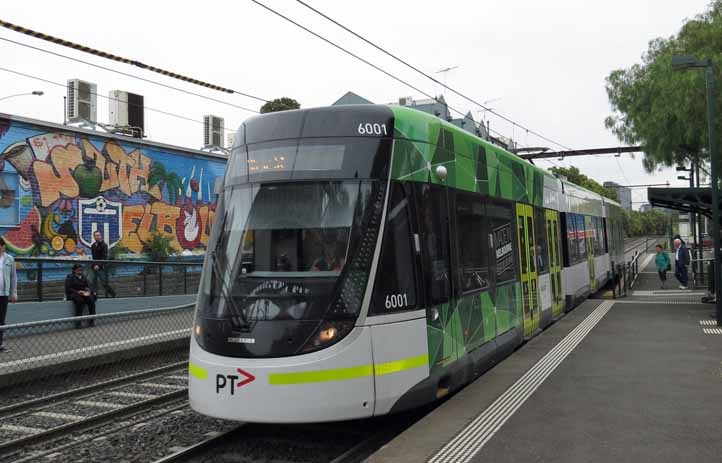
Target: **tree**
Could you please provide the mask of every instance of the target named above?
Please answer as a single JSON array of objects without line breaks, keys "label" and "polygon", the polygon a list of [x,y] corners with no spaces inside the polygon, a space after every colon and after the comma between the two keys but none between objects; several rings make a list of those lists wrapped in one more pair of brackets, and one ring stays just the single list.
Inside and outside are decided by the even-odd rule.
[{"label": "tree", "polygon": [[300,104],[294,99],[286,97],[282,97],[266,102],[260,109],[260,113],[266,113],[296,109],[300,109]]},{"label": "tree", "polygon": [[[672,55],[692,55],[699,59],[711,58],[718,71],[722,62],[722,0],[713,0],[706,12],[686,22],[677,35],[667,38],[657,38],[649,42],[648,50],[642,55],[642,62],[627,69],[613,70],[606,79],[606,90],[614,113],[606,119],[605,124],[623,143],[643,145],[645,156],[643,164],[650,173],[658,167],[685,164],[690,158],[709,159],[709,155],[706,151],[707,143],[706,107],[704,73],[700,71],[679,72],[671,68]],[[717,92],[717,107],[722,101],[722,92]]]},{"label": "tree", "polygon": [[555,174],[563,176],[570,182],[597,193],[618,202],[618,196],[616,190],[604,187],[594,180],[581,173],[577,167],[573,166],[569,168],[557,167],[553,167],[549,170]]}]

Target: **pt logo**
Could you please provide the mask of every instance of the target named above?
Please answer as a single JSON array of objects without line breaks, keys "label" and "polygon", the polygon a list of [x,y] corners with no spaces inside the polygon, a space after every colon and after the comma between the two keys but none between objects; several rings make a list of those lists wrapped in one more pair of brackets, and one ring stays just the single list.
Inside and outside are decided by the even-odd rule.
[{"label": "pt logo", "polygon": [[104,241],[111,247],[118,243],[122,235],[122,203],[108,200],[101,196],[91,199],[78,201],[78,205],[79,237],[81,242],[90,247],[94,241],[92,236],[95,231],[99,231]]},{"label": "pt logo", "polygon": [[234,395],[235,390],[255,380],[255,376],[237,367],[237,372],[241,375],[228,375],[216,374],[216,393],[218,394],[228,386],[230,389],[230,395]]}]

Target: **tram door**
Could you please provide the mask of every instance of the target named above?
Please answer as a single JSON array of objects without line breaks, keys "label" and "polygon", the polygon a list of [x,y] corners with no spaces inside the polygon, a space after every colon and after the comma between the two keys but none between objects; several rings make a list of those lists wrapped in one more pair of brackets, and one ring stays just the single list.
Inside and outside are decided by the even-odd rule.
[{"label": "tram door", "polygon": [[585,236],[586,247],[589,266],[589,273],[591,294],[597,292],[597,285],[595,273],[595,263],[594,240],[594,236],[596,232],[591,216],[584,216]]},{"label": "tram door", "polygon": [[561,315],[564,309],[564,304],[562,286],[562,280],[561,247],[559,217],[559,212],[552,210],[546,210],[546,225],[549,248],[549,262],[552,297],[552,317],[555,318]]},{"label": "tram door", "polygon": [[538,287],[538,277],[536,265],[537,259],[537,253],[534,230],[533,210],[530,205],[522,204],[517,204],[516,209],[517,213],[518,243],[520,263],[520,279],[522,290],[522,302],[524,322],[524,336],[528,337],[539,328],[540,310]]}]

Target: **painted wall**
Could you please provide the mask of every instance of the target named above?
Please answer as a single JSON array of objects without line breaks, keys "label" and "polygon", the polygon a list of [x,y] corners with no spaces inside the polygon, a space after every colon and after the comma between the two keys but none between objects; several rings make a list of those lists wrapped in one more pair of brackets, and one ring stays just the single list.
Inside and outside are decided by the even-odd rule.
[{"label": "painted wall", "polygon": [[0,231],[13,254],[23,256],[89,256],[93,230],[100,230],[109,246],[123,246],[130,254],[139,255],[146,240],[156,231],[170,237],[178,255],[204,254],[214,216],[216,195],[214,191],[215,179],[224,175],[225,159],[206,156],[200,153],[91,134],[66,127],[60,128],[22,121],[0,118]]}]

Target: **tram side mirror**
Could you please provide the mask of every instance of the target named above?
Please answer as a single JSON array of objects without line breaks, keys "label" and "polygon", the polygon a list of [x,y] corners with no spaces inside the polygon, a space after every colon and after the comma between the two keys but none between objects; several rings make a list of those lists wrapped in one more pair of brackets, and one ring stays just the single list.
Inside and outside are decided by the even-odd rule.
[{"label": "tram side mirror", "polygon": [[221,194],[223,190],[223,180],[224,180],[222,176],[220,176],[215,178],[214,187],[214,193],[217,194]]},{"label": "tram side mirror", "polygon": [[448,172],[445,166],[440,165],[436,167],[435,172],[437,177],[442,181],[443,181],[447,178]]}]

